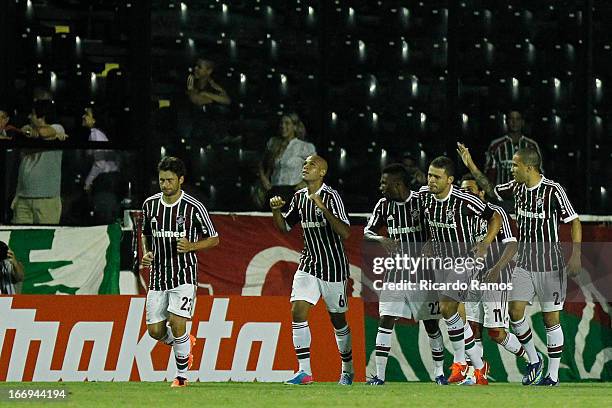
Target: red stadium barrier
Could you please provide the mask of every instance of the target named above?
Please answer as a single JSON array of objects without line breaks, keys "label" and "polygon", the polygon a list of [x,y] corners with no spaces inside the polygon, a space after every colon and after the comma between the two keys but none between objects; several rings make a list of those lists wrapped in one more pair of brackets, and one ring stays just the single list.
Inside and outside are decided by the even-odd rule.
[{"label": "red stadium barrier", "polygon": [[[292,280],[303,245],[300,227],[296,227],[288,234],[281,234],[274,227],[271,217],[241,215],[235,216],[213,215],[212,219],[220,237],[220,245],[210,250],[198,253],[200,294],[229,295],[290,295]],[[344,243],[351,267],[352,277],[358,279],[361,271],[362,263],[362,248],[363,226],[351,226],[351,237]],[[612,227],[583,224],[583,242],[612,242]],[[561,236],[564,241],[571,241],[569,225],[561,225]],[[361,282],[351,282],[353,290],[348,293],[358,296],[361,291]],[[148,283],[148,274],[144,274],[143,281]]]},{"label": "red stadium barrier", "polygon": [[[175,375],[175,362],[170,347],[158,343],[146,334],[144,319],[145,298],[133,296],[0,296],[0,381],[153,381],[172,380]],[[290,308],[287,297],[214,297],[200,296],[197,300],[194,318],[188,329],[199,338],[194,350],[194,365],[187,375],[191,381],[283,381],[291,377],[297,366],[292,340]],[[337,381],[340,373],[340,360],[331,324],[324,306],[320,303],[313,311],[310,320],[312,335],[312,365],[315,381]],[[356,381],[364,381],[365,371],[363,305],[360,299],[351,299],[347,316],[353,335],[353,354],[356,372]]]}]

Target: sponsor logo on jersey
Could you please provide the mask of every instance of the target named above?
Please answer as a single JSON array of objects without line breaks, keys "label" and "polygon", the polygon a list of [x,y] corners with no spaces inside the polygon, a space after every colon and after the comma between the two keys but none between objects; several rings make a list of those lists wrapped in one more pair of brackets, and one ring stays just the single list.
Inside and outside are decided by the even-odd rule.
[{"label": "sponsor logo on jersey", "polygon": [[324,227],[327,225],[327,221],[325,220],[323,220],[319,222],[311,222],[313,221],[307,222],[301,222],[302,229],[303,228],[319,228]]},{"label": "sponsor logo on jersey", "polygon": [[419,224],[418,226],[404,227],[392,228],[394,227],[388,228],[388,232],[391,234],[398,234],[409,233],[420,232],[422,228]]},{"label": "sponsor logo on jersey", "polygon": [[443,228],[456,229],[456,223],[443,223],[431,220],[429,220],[429,224],[432,226],[439,228]]},{"label": "sponsor logo on jersey", "polygon": [[187,236],[187,232],[185,231],[177,232],[179,231],[168,231],[161,229],[163,230],[157,230],[152,233],[153,237],[160,238],[182,238]]},{"label": "sponsor logo on jersey", "polygon": [[517,212],[519,216],[529,218],[533,218],[544,219],[546,218],[546,214],[544,211],[540,212],[536,212],[526,211],[520,208],[518,208]]}]

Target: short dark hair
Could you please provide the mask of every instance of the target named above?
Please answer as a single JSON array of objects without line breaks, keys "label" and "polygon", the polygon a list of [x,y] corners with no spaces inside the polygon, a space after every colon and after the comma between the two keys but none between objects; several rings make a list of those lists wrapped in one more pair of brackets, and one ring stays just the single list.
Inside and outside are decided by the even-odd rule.
[{"label": "short dark hair", "polygon": [[176,157],[168,156],[162,159],[158,164],[158,171],[168,171],[172,172],[177,175],[178,178],[185,176],[186,172],[186,168],[184,162],[180,159]]},{"label": "short dark hair", "polygon": [[541,157],[537,151],[528,147],[519,149],[516,153],[519,157],[520,155],[521,160],[524,164],[528,166],[532,166],[539,170],[541,167]]},{"label": "short dark hair", "polygon": [[475,177],[470,173],[467,173],[463,175],[460,180],[460,184],[464,182],[465,181],[476,181]]},{"label": "short dark hair", "polygon": [[411,178],[409,173],[407,169],[403,164],[398,163],[394,163],[386,166],[382,169],[382,174],[388,174],[398,176],[404,185],[409,188],[411,183]]},{"label": "short dark hair", "polygon": [[41,99],[43,100],[36,100],[33,104],[32,110],[35,112],[36,116],[40,118],[44,118],[47,124],[53,123],[56,119],[56,111],[55,106],[51,100],[47,100]]},{"label": "short dark hair", "polygon": [[446,173],[446,175],[450,177],[455,175],[455,165],[453,161],[447,157],[445,156],[439,156],[434,159],[430,164],[432,166],[438,168],[444,169]]}]

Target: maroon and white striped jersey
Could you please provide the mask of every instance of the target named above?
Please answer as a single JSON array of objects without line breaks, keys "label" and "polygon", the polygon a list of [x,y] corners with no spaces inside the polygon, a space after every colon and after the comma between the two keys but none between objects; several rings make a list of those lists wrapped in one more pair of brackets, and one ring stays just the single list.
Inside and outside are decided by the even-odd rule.
[{"label": "maroon and white striped jersey", "polygon": [[494,190],[499,199],[509,199],[514,198],[520,244],[518,266],[529,271],[557,271],[563,268],[565,263],[559,242],[559,219],[567,224],[578,217],[562,186],[557,183],[542,176],[538,184],[530,188],[524,184],[513,181],[496,186]]},{"label": "maroon and white striped jersey", "polygon": [[421,204],[418,193],[411,191],[409,196],[404,202],[400,202],[381,198],[375,206],[373,213],[364,229],[364,235],[378,235],[383,226],[387,228],[387,236],[392,239],[398,242],[401,254],[409,256],[420,256],[423,243],[427,240],[427,234],[425,226],[422,222],[422,217]]},{"label": "maroon and white striped jersey", "polygon": [[438,244],[433,246],[437,256],[445,256],[457,257],[464,256],[467,250],[471,248],[476,241],[481,219],[488,220],[493,216],[494,211],[475,195],[452,186],[448,195],[443,199],[437,199],[434,194],[430,192],[428,186],[423,186],[419,191],[424,219],[427,225],[432,241]]},{"label": "maroon and white striped jersey", "polygon": [[[304,242],[304,248],[300,257],[298,269],[325,281],[332,282],[339,282],[349,279],[349,266],[342,238],[334,231],[322,212],[309,197],[308,188],[303,188],[294,194],[288,212],[284,215],[287,226],[292,227],[299,222],[302,226]],[[320,196],[322,201],[332,214],[348,225],[350,225],[342,200],[337,191],[323,183],[317,192]]]},{"label": "maroon and white striped jersey", "polygon": [[[416,258],[422,256],[422,249],[424,244],[427,240],[427,232],[425,224],[422,219],[423,215],[421,209],[421,204],[418,193],[411,191],[407,199],[403,202],[390,200],[386,198],[381,198],[376,205],[370,218],[364,230],[364,235],[376,236],[380,236],[383,228],[386,227],[386,235],[398,243],[399,254],[403,256]],[[406,270],[394,270],[388,272],[385,277],[386,281],[395,282],[401,282],[410,277]],[[429,275],[426,276],[421,269],[416,278],[423,279],[427,279]]]},{"label": "maroon and white striped jersey", "polygon": [[183,284],[197,284],[197,257],[195,252],[178,254],[176,245],[179,239],[184,237],[193,242],[218,235],[215,230],[207,210],[202,203],[183,191],[179,199],[171,205],[164,202],[161,192],[146,199],[143,204],[143,235],[149,239],[154,257],[150,273],[149,290],[168,290]]},{"label": "maroon and white striped jersey", "polygon": [[[474,276],[475,279],[482,280],[484,274],[498,262],[504,250],[505,244],[518,241],[511,227],[510,219],[507,212],[501,207],[487,202],[487,206],[499,214],[501,219],[501,223],[500,230],[491,243],[489,247],[485,261],[485,268],[479,272],[478,276]],[[478,242],[482,241],[486,236],[488,228],[488,220],[480,218],[476,238]],[[501,282],[508,283],[511,281],[512,265],[511,261],[500,271]]]},{"label": "maroon and white striped jersey", "polygon": [[538,144],[535,140],[522,136],[520,138],[518,144],[514,144],[510,136],[506,135],[491,142],[487,151],[484,172],[487,176],[493,179],[494,184],[500,184],[505,183],[513,179],[511,172],[512,163],[512,159],[517,150],[524,148],[530,148],[536,151],[542,157]]}]

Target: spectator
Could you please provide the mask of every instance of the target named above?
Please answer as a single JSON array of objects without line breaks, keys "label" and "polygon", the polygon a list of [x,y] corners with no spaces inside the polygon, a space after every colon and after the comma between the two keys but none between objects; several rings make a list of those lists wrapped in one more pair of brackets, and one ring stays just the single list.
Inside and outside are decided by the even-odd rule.
[{"label": "spectator", "polygon": [[13,140],[14,135],[23,133],[19,129],[13,126],[8,124],[10,120],[9,109],[0,108],[0,140]]},{"label": "spectator", "polygon": [[280,136],[270,138],[267,143],[263,159],[259,166],[258,174],[261,185],[266,193],[268,198],[276,196],[282,197],[284,201],[289,202],[296,191],[304,186],[302,178],[302,169],[305,159],[309,156],[316,154],[315,146],[311,143],[304,141],[306,134],[305,126],[296,113],[282,116],[280,124]]},{"label": "spectator", "polygon": [[17,260],[12,250],[4,242],[0,241],[0,295],[11,295],[16,293],[15,284],[24,280],[24,271],[22,263]]},{"label": "spectator", "polygon": [[512,162],[512,158],[516,152],[521,148],[530,148],[536,151],[542,157],[539,147],[536,141],[523,135],[524,120],[521,112],[515,109],[511,109],[507,114],[506,121],[508,133],[501,138],[493,140],[490,144],[486,154],[485,173],[491,182],[495,185],[506,183],[513,179],[511,172]]},{"label": "spectator", "polygon": [[416,159],[410,151],[405,151],[402,158],[402,163],[406,168],[410,177],[409,183],[410,183],[409,187],[417,192],[419,188],[427,183],[427,179],[425,174],[418,166]]},{"label": "spectator", "polygon": [[[94,220],[96,224],[108,224],[114,222],[120,213],[119,196],[120,178],[120,168],[117,152],[110,150],[91,150],[87,153],[93,157],[93,164],[85,181],[84,190],[91,195],[93,204]],[[100,142],[108,142],[108,139],[104,132],[100,130],[97,124],[97,118],[99,114],[95,112],[93,107],[85,107],[82,119],[82,125],[90,130],[89,141]]]},{"label": "spectator", "polygon": [[198,59],[195,67],[193,73],[188,76],[187,83],[187,94],[192,106],[192,126],[190,134],[191,137],[203,140],[210,144],[216,143],[227,139],[228,135],[222,116],[227,113],[227,106],[231,104],[231,100],[227,93],[212,77],[215,66],[213,62],[203,59]]},{"label": "spectator", "polygon": [[[45,150],[23,150],[18,173],[17,190],[11,206],[13,213],[13,224],[59,224],[61,213],[61,199],[60,195],[62,150]],[[62,126],[58,124],[48,124],[47,121],[53,121],[54,111],[52,102],[47,100],[39,100],[34,103],[34,107],[30,116],[30,124],[22,128],[28,137],[50,140],[65,140],[67,137]]]}]

